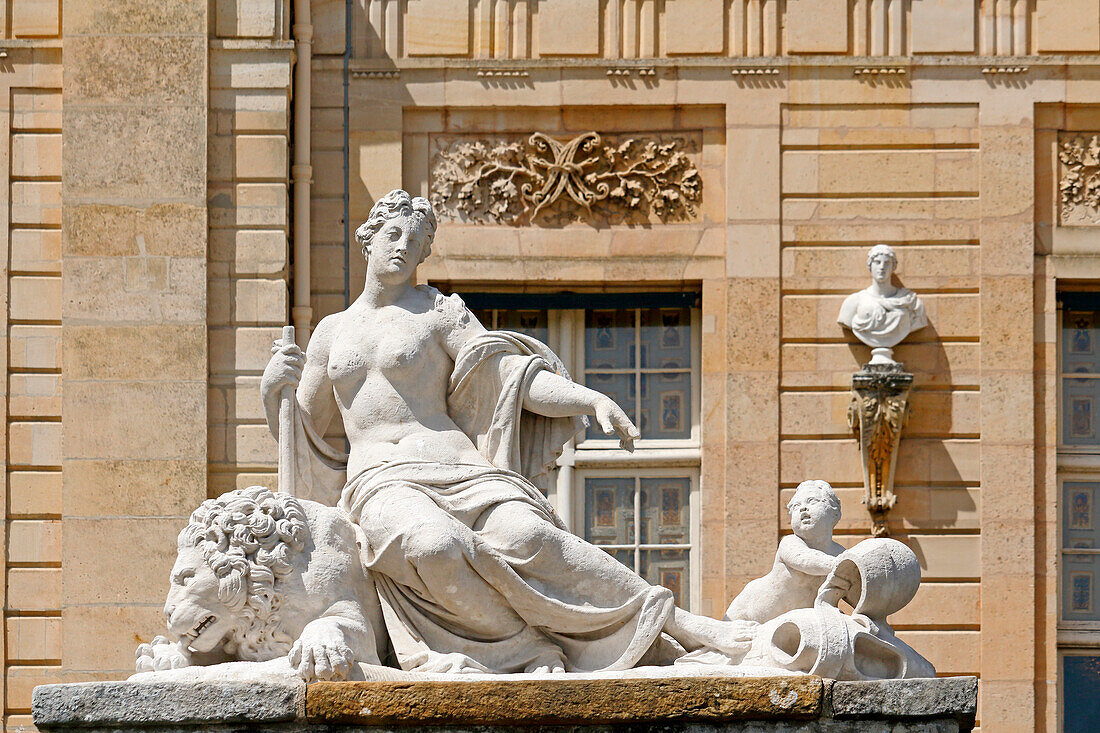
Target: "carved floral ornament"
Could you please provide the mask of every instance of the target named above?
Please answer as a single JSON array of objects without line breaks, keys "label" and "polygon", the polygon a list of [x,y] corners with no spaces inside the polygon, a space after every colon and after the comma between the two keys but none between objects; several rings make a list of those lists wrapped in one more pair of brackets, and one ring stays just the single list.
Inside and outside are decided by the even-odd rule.
[{"label": "carved floral ornament", "polygon": [[1059,184],[1061,204],[1060,220],[1062,224],[1100,224],[1100,133],[1091,135],[1079,135],[1064,139],[1060,143],[1058,153],[1061,164]]},{"label": "carved floral ornament", "polygon": [[602,136],[592,130],[564,141],[538,131],[528,136],[437,137],[431,167],[431,201],[438,214],[444,218],[478,224],[521,224],[530,222],[558,225],[580,220],[597,225],[693,219],[701,197],[702,179],[691,156],[698,148],[698,140],[689,135]]}]

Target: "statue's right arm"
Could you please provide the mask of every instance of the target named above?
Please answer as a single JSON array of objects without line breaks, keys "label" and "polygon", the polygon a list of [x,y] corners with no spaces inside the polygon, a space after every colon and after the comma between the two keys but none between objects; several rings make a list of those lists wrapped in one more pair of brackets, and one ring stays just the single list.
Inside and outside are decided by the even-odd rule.
[{"label": "statue's right arm", "polygon": [[305,355],[296,345],[281,346],[277,343],[272,349],[272,356],[261,380],[261,397],[263,401],[267,423],[272,435],[278,438],[279,415],[279,398],[283,388],[287,386],[294,387],[299,408],[316,432],[323,435],[337,409],[332,383],[328,376],[327,368],[336,316],[328,316],[321,321],[311,336]]},{"label": "statue's right arm", "polygon": [[780,561],[792,569],[812,576],[825,576],[836,566],[837,561],[836,557],[810,547],[805,542],[793,535],[788,535],[782,539],[777,553]]}]

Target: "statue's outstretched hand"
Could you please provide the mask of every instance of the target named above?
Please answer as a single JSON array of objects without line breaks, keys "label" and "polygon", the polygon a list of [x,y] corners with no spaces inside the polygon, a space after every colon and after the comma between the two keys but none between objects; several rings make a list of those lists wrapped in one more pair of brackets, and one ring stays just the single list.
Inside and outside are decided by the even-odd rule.
[{"label": "statue's outstretched hand", "polygon": [[266,402],[269,396],[278,395],[284,387],[288,386],[296,388],[300,381],[305,363],[305,355],[296,344],[283,345],[281,341],[276,341],[271,350],[272,356],[264,372],[261,383],[261,394]]},{"label": "statue's outstretched hand", "polygon": [[614,400],[602,395],[594,406],[594,417],[601,430],[607,435],[617,435],[620,442],[620,447],[629,452],[634,452],[634,440],[640,438],[640,432]]}]

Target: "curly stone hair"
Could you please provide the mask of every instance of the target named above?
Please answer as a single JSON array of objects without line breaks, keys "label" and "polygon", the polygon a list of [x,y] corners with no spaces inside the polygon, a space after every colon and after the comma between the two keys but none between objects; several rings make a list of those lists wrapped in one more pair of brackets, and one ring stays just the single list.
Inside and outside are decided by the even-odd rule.
[{"label": "curly stone hair", "polygon": [[895,270],[898,264],[898,259],[895,250],[891,246],[881,243],[875,245],[869,250],[866,264],[869,270],[875,257],[882,255],[888,256],[893,262]]},{"label": "curly stone hair", "polygon": [[428,241],[421,258],[421,262],[429,256],[437,225],[436,217],[429,201],[422,197],[413,197],[403,189],[394,189],[375,202],[366,221],[355,230],[355,240],[361,247],[364,255],[368,256],[371,241],[386,222],[399,216],[414,217],[428,228]]},{"label": "curly stone hair", "polygon": [[218,599],[240,617],[226,645],[226,652],[238,652],[242,659],[262,661],[289,651],[293,639],[282,630],[278,617],[280,598],[276,588],[278,581],[293,572],[292,553],[301,552],[310,536],[304,510],[296,499],[286,494],[273,492],[264,487],[256,486],[228,492],[217,498],[204,501],[192,514],[189,523],[178,535],[178,548],[198,548],[207,564],[219,580]]}]

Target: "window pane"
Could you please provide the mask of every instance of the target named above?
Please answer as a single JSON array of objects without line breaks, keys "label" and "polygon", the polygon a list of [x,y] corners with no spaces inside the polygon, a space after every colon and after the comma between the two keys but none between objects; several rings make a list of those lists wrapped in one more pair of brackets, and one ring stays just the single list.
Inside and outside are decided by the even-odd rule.
[{"label": "window pane", "polygon": [[1062,555],[1063,611],[1062,615],[1065,621],[1100,621],[1100,611],[1097,607],[1096,581],[1100,558],[1095,555],[1080,555],[1068,553]]},{"label": "window pane", "polygon": [[1062,404],[1063,443],[1067,445],[1100,445],[1097,436],[1095,409],[1100,405],[1100,379],[1091,378],[1085,379],[1067,377],[1062,380]]},{"label": "window pane", "polygon": [[642,391],[640,423],[639,427],[642,439],[685,439],[691,437],[692,415],[690,372],[642,374],[640,378]]},{"label": "window pane", "polygon": [[491,330],[495,328],[493,318],[493,309],[471,309],[471,312],[485,328]]},{"label": "window pane", "polygon": [[[606,395],[616,402],[633,422],[637,424],[635,417],[635,396],[636,376],[629,374],[588,374],[585,385]],[[594,419],[590,419],[590,424],[585,437],[592,439],[604,439],[608,438],[596,423]]]},{"label": "window pane", "polygon": [[1065,481],[1063,485],[1063,545],[1064,549],[1085,548],[1091,549],[1100,547],[1100,527],[1097,522],[1095,502],[1100,496],[1100,482],[1075,482]]},{"label": "window pane", "polygon": [[1100,656],[1068,656],[1063,656],[1063,721],[1065,733],[1089,733],[1096,730],[1097,720],[1100,720]]},{"label": "window pane", "polygon": [[1097,522],[1095,500],[1100,497],[1100,482],[1063,482],[1063,506],[1062,531],[1064,552],[1061,565],[1063,594],[1062,605],[1064,619],[1078,621],[1100,620],[1100,610],[1097,606],[1097,573],[1100,568],[1100,556],[1072,553],[1072,549],[1094,549],[1100,547],[1100,529]]},{"label": "window pane", "polygon": [[1097,313],[1092,311],[1067,311],[1063,314],[1062,349],[1063,373],[1096,373],[1098,360],[1097,339],[1100,335],[1097,331]]},{"label": "window pane", "polygon": [[635,368],[635,312],[631,310],[592,310],[585,313],[585,369],[589,370]]},{"label": "window pane", "polygon": [[498,312],[498,329],[519,332],[537,339],[545,344],[549,339],[547,310],[503,310]]},{"label": "window pane", "polygon": [[641,311],[641,368],[686,369],[691,368],[691,351],[690,310],[686,308],[678,309],[646,309]]},{"label": "window pane", "polygon": [[688,554],[686,550],[644,550],[641,554],[641,567],[638,573],[650,584],[664,586],[672,591],[677,605],[685,609],[690,598]]},{"label": "window pane", "polygon": [[689,508],[690,480],[686,477],[647,477],[641,479],[641,495],[640,499],[641,513],[644,522],[657,530],[652,540],[642,539],[643,545],[649,541],[660,544],[689,544],[691,540],[689,525]]},{"label": "window pane", "polygon": [[[584,538],[597,545],[634,545],[634,505],[633,501],[634,479],[630,477],[600,477],[598,478],[586,478],[584,491],[585,511]],[[632,555],[628,565],[633,566]]]}]

